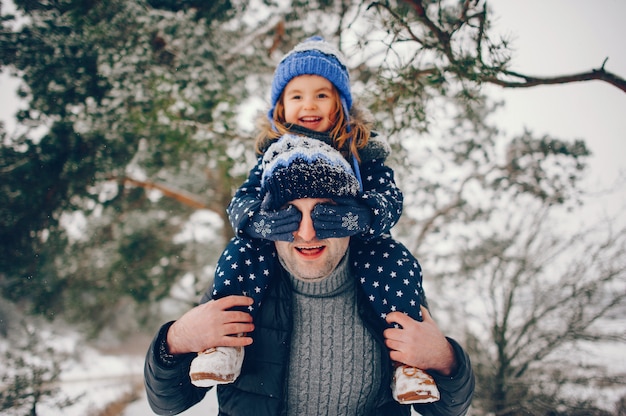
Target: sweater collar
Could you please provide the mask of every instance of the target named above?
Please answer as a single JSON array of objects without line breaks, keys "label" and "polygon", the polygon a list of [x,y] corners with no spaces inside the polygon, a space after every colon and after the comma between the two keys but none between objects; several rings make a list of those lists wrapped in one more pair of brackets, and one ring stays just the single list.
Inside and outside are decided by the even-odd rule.
[{"label": "sweater collar", "polygon": [[297,278],[287,271],[289,278],[295,292],[310,297],[329,297],[337,295],[344,292],[354,285],[354,282],[350,275],[349,271],[348,252],[346,254],[335,269],[329,276],[322,280],[313,282],[305,281]]}]

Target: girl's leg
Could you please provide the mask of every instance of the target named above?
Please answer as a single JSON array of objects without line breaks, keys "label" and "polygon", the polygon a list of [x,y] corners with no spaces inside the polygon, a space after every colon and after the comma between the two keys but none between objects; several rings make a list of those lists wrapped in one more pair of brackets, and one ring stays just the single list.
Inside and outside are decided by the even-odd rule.
[{"label": "girl's leg", "polygon": [[[368,241],[352,239],[350,256],[357,277],[373,308],[385,325],[389,326],[385,319],[390,312],[403,312],[418,321],[422,321],[421,305],[425,305],[425,298],[422,283],[422,271],[418,262],[404,245],[394,240],[389,235],[385,235]],[[440,395],[433,378],[422,370],[399,363],[395,363],[394,374],[392,382],[392,392],[394,399],[403,404],[422,403],[427,403],[439,400]]]},{"label": "girl's leg", "polygon": [[372,306],[380,318],[384,320],[388,313],[395,311],[403,312],[415,320],[422,321],[422,315],[420,307],[424,302],[422,283],[422,270],[417,260],[404,245],[394,240],[388,234],[375,239],[369,240],[352,239],[351,244],[351,259],[357,277]]},{"label": "girl's leg", "polygon": [[244,295],[253,298],[254,303],[246,310],[254,316],[261,303],[271,277],[275,273],[278,266],[278,262],[274,245],[271,241],[234,237],[228,244],[218,261],[215,273],[213,289],[213,298],[217,299],[230,295]]},{"label": "girl's leg", "polygon": [[[229,243],[218,261],[216,269],[212,296],[216,299],[231,295],[245,295],[253,298],[254,302],[251,306],[244,310],[248,312],[254,317],[262,302],[263,296],[269,284],[270,278],[275,274],[278,263],[273,242],[268,242],[264,240],[254,240],[239,238],[233,238]],[[201,387],[209,387],[217,384],[232,383],[239,376],[244,356],[244,349],[240,347],[215,347],[199,353],[197,357],[192,361],[190,369],[190,377],[194,385]]]}]

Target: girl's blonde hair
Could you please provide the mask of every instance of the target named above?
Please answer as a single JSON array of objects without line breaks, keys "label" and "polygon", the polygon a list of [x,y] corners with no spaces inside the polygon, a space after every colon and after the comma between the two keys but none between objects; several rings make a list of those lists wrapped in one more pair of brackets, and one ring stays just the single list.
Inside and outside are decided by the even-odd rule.
[{"label": "girl's blonde hair", "polygon": [[[354,116],[348,117],[345,113],[338,92],[333,85],[334,112],[333,117],[335,121],[334,126],[329,132],[332,142],[332,146],[343,154],[347,159],[350,154],[360,161],[358,150],[364,148],[370,139],[372,127],[372,121],[361,117],[360,109],[355,109],[356,105],[353,105],[353,110]],[[266,116],[260,117],[258,125],[259,129],[259,133],[256,139],[255,149],[257,153],[262,154],[270,144],[290,131],[285,124],[285,113],[283,100],[284,92],[283,92],[276,104],[273,116],[273,126]]]}]

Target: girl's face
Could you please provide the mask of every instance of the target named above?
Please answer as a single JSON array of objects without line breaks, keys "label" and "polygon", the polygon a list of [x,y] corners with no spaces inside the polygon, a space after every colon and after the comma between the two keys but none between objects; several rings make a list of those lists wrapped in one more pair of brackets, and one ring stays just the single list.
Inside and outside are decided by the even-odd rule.
[{"label": "girl's face", "polygon": [[302,75],[292,79],[286,86],[283,93],[283,102],[285,118],[285,122],[299,125],[306,128],[319,132],[327,132],[335,125],[335,116],[337,109],[337,93],[332,83],[325,78],[315,75]]}]

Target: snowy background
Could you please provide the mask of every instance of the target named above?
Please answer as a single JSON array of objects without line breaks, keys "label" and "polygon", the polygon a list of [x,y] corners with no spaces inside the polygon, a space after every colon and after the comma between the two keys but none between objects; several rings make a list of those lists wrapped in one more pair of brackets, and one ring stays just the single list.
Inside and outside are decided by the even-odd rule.
[{"label": "snowy background", "polygon": [[[568,139],[583,138],[594,153],[587,182],[589,189],[601,190],[617,186],[619,191],[587,202],[592,216],[623,212],[626,205],[625,167],[623,159],[626,154],[626,97],[624,93],[607,84],[597,81],[582,83],[514,90],[504,90],[493,87],[493,95],[507,100],[505,108],[498,113],[498,123],[511,135],[521,133],[526,126],[538,134],[545,133]],[[626,0],[601,0],[592,3],[582,0],[531,0],[520,2],[496,0],[489,2],[494,11],[498,30],[512,37],[514,48],[513,68],[519,72],[544,76],[580,72],[599,67],[607,56],[606,68],[622,77],[626,76],[626,55],[623,44],[626,34],[626,27],[622,21],[626,13]],[[61,410],[53,408],[38,408],[38,414],[43,416],[99,414],[108,404],[118,401],[133,401],[121,414],[125,416],[152,415],[143,392],[143,357],[150,341],[146,336],[130,340],[127,344],[111,347],[101,350],[86,346],[70,334],[51,334],[46,336],[58,338],[58,348],[70,351],[80,348],[84,354],[81,362],[65,361],[60,386],[67,396],[73,397],[86,393],[75,405]],[[12,118],[18,105],[13,93],[17,83],[3,74],[0,78],[0,117],[5,121],[8,132],[16,128]],[[187,411],[184,415],[206,415],[217,414],[215,395],[210,392],[203,403]],[[622,352],[611,350],[606,353],[615,366],[626,369],[626,358]],[[4,339],[0,339],[0,349],[9,348]]]}]

